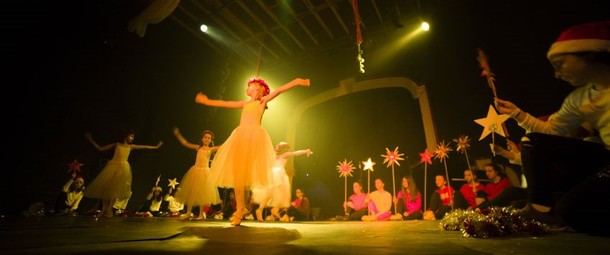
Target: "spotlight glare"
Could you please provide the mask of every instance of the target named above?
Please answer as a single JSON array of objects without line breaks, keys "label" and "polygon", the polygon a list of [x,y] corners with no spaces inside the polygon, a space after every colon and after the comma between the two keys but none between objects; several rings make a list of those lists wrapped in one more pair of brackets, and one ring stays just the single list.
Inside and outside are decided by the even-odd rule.
[{"label": "spotlight glare", "polygon": [[203,23],[200,27],[200,29],[203,33],[207,33],[208,29],[208,26],[204,24]]},{"label": "spotlight glare", "polygon": [[420,28],[421,30],[425,31],[429,31],[430,27],[429,23],[424,21],[424,22],[421,23]]}]

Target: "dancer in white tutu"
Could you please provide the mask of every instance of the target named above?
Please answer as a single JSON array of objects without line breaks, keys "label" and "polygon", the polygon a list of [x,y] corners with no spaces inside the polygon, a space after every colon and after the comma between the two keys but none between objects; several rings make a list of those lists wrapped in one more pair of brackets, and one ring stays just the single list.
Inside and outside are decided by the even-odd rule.
[{"label": "dancer in white tutu", "polygon": [[249,79],[246,93],[250,99],[246,101],[234,101],[212,100],[202,93],[198,93],[195,100],[198,103],[209,106],[242,109],[240,123],[225,142],[219,149],[212,164],[210,176],[210,181],[217,186],[234,188],[236,200],[236,210],[231,220],[231,225],[239,226],[245,211],[245,189],[248,187],[268,185],[275,156],[273,145],[267,131],[261,127],[261,120],[266,107],[267,103],[283,92],[298,86],[309,86],[311,82],[307,79],[301,79],[297,78],[270,93],[269,87],[263,79]]},{"label": "dancer in white tutu", "polygon": [[186,173],[180,182],[181,188],[176,192],[175,199],[181,203],[185,203],[187,207],[185,213],[179,217],[184,218],[192,218],[192,208],[196,206],[200,207],[200,212],[198,217],[194,218],[196,220],[202,220],[206,218],[204,210],[204,206],[220,203],[217,187],[207,181],[210,172],[209,163],[211,153],[217,150],[217,146],[211,147],[214,136],[213,131],[205,130],[202,132],[201,145],[190,143],[182,136],[178,128],[174,128],[173,132],[177,139],[185,147],[197,151],[195,163]]},{"label": "dancer in white tutu", "polygon": [[264,187],[253,187],[253,201],[259,204],[259,207],[256,211],[256,216],[259,221],[263,221],[263,212],[264,208],[269,206],[272,207],[270,219],[277,220],[281,219],[280,210],[290,207],[291,203],[291,187],[288,175],[286,174],[285,165],[290,157],[305,155],[308,157],[314,153],[309,149],[294,151],[289,151],[290,147],[288,143],[284,142],[280,142],[275,146],[276,156],[275,162],[272,169],[272,178],[268,186]]},{"label": "dancer in white tutu", "polygon": [[97,144],[88,132],[85,136],[98,151],[105,151],[113,148],[115,149],[113,158],[108,162],[103,169],[91,183],[85,193],[86,197],[102,199],[102,216],[107,217],[112,217],[112,206],[117,199],[126,199],[130,197],[131,193],[132,174],[130,165],[128,159],[131,150],[144,149],[158,149],[164,143],[160,141],[156,146],[146,145],[140,145],[132,144],[136,135],[132,132],[128,132],[121,142],[114,143],[103,146]]}]

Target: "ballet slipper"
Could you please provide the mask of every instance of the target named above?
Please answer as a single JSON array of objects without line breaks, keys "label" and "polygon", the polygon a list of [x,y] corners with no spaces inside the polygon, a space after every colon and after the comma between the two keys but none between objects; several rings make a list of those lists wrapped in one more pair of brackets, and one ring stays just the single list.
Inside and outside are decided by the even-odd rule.
[{"label": "ballet slipper", "polygon": [[191,218],[191,220],[198,221],[202,221],[206,219],[207,218],[207,214],[206,216],[205,212],[201,212],[203,213],[200,213],[198,217],[194,218]]},{"label": "ballet slipper", "polygon": [[256,217],[259,222],[264,222],[263,215],[262,216],[263,211],[264,210],[260,208],[256,210]]},{"label": "ballet slipper", "polygon": [[279,214],[279,209],[274,208],[273,210],[272,208],[271,214],[274,218],[279,219],[282,217]]},{"label": "ballet slipper", "polygon": [[186,213],[181,215],[180,214],[179,219],[184,220],[185,220],[189,219],[193,217],[193,214],[191,213]]},{"label": "ballet slipper", "polygon": [[231,225],[236,226],[240,226],[241,224],[242,219],[243,215],[243,209],[237,209],[232,219],[231,220]]}]

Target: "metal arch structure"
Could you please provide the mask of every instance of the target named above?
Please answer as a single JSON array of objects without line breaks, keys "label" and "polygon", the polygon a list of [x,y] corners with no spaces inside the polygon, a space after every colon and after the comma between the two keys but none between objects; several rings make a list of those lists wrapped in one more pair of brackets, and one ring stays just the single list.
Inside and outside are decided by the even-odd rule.
[{"label": "metal arch structure", "polygon": [[[433,119],[426,88],[424,85],[418,85],[410,79],[402,77],[388,77],[361,81],[356,82],[354,79],[341,80],[338,87],[328,90],[308,99],[297,106],[288,122],[286,141],[290,144],[294,145],[296,140],[297,125],[304,113],[313,107],[337,98],[355,93],[371,90],[389,88],[402,88],[408,90],[414,98],[418,100],[420,110],[422,118],[427,149],[433,151],[437,143],[436,129],[434,125]],[[287,162],[286,170],[291,182],[295,174],[293,158]]]}]

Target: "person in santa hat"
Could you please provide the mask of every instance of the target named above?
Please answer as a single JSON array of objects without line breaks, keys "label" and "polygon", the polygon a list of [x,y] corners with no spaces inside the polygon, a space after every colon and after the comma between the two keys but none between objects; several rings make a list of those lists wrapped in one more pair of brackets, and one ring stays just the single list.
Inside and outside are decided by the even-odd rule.
[{"label": "person in santa hat", "polygon": [[[495,102],[499,112],[512,116],[522,128],[529,132],[522,143],[522,161],[528,184],[529,204],[519,212],[524,215],[561,224],[565,223],[576,230],[596,234],[610,234],[610,172],[610,20],[577,25],[565,29],[551,46],[547,53],[547,57],[555,70],[555,77],[565,81],[576,87],[565,99],[560,109],[554,113],[545,121],[537,119],[521,109],[511,102],[496,98]],[[588,123],[594,136],[584,140],[573,138],[574,132],[584,123]]]}]

